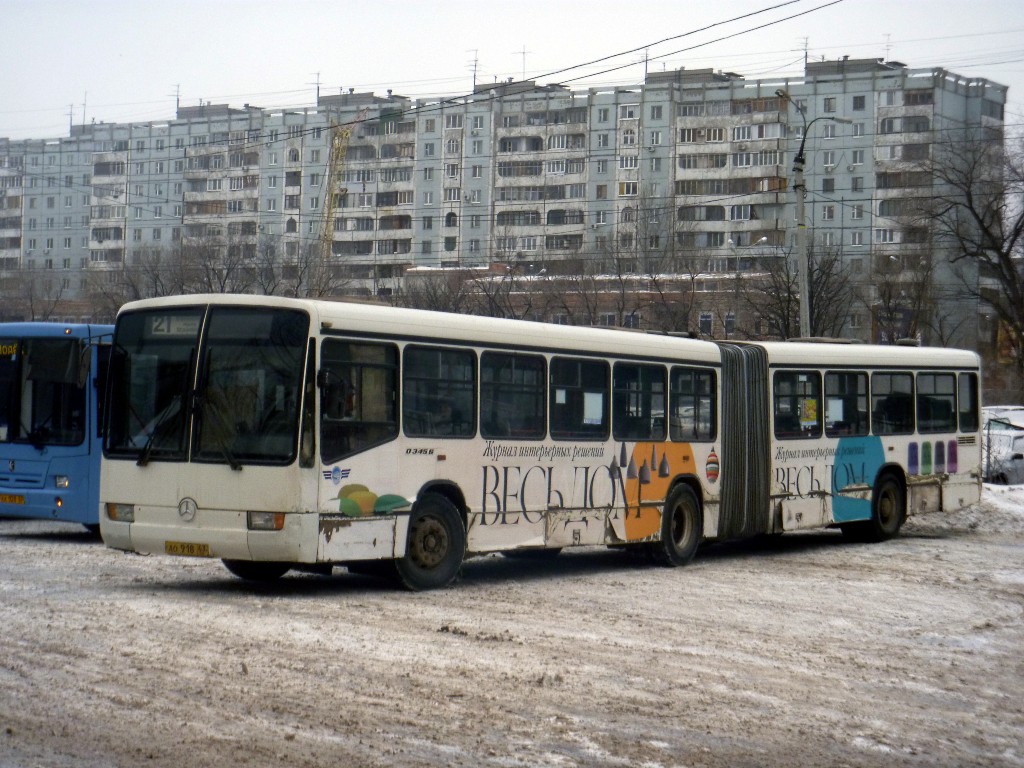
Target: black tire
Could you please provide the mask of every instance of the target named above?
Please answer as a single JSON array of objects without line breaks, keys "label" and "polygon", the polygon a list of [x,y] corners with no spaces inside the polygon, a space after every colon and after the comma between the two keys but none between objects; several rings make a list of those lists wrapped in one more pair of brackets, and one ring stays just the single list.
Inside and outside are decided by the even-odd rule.
[{"label": "black tire", "polygon": [[461,516],[456,508],[446,497],[433,493],[426,493],[414,506],[410,517],[406,555],[395,561],[395,569],[400,583],[409,590],[416,591],[439,588],[450,584],[458,574],[465,556],[466,544],[466,532]]},{"label": "black tire", "polygon": [[886,474],[879,478],[873,490],[872,499],[872,519],[843,528],[843,533],[856,540],[875,543],[891,539],[898,535],[906,516],[906,496],[903,486],[893,474]]},{"label": "black tire", "polygon": [[292,566],[288,563],[223,559],[222,562],[229,572],[238,577],[247,581],[260,582],[271,582],[277,580],[290,570]]},{"label": "black tire", "polygon": [[652,551],[657,561],[663,565],[675,567],[686,565],[694,556],[701,540],[702,520],[700,504],[693,490],[685,484],[679,484],[670,493],[666,501],[662,516],[661,540],[653,545]]}]

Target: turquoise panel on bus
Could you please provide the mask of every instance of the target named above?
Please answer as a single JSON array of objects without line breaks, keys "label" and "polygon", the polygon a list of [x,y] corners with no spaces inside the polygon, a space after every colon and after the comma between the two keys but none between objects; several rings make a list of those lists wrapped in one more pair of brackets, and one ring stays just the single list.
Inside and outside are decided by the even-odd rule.
[{"label": "turquoise panel on bus", "polygon": [[871,499],[846,497],[842,495],[842,489],[852,485],[873,485],[878,472],[884,463],[884,453],[880,437],[875,436],[844,437],[839,440],[831,473],[833,494],[832,498],[833,520],[838,523],[871,519]]}]

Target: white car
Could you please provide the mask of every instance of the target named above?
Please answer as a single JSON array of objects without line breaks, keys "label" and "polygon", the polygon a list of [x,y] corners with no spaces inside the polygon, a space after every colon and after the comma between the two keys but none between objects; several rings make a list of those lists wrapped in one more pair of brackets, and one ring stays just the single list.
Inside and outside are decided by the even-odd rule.
[{"label": "white car", "polygon": [[1024,406],[1020,405],[1004,405],[1000,406],[986,406],[982,408],[982,428],[984,431],[991,421],[993,429],[1002,428],[1006,428],[1005,421],[1017,428],[1024,429]]},{"label": "white car", "polygon": [[990,429],[983,436],[983,465],[986,482],[1014,485],[1024,484],[1024,429]]}]

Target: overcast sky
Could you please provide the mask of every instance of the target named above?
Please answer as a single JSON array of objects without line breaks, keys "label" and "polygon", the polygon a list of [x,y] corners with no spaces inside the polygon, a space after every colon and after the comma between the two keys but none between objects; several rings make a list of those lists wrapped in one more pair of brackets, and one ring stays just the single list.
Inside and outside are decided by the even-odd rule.
[{"label": "overcast sky", "polygon": [[745,74],[749,79],[800,76],[805,52],[812,59],[886,57],[916,68],[942,67],[968,77],[983,77],[1010,86],[1007,124],[1024,124],[1024,2],[1017,0],[741,0],[717,3],[688,0],[503,0],[376,0],[0,0],[3,48],[0,69],[0,135],[14,139],[66,137],[70,122],[164,121],[173,118],[176,97],[184,107],[209,102],[277,107],[314,105],[317,81],[322,94],[350,88],[418,97],[467,93],[477,84],[524,77],[581,87],[642,82],[645,66],[652,70],[709,67]]}]

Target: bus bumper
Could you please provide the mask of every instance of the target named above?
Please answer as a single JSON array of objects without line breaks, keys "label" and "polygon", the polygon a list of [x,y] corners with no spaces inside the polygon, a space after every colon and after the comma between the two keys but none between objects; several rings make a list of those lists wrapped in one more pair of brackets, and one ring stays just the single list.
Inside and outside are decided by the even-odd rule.
[{"label": "bus bumper", "polygon": [[160,554],[227,559],[305,563],[316,563],[316,550],[303,542],[316,542],[318,514],[312,513],[288,513],[283,515],[283,529],[274,531],[248,529],[248,514],[244,511],[206,509],[200,510],[192,521],[183,521],[175,508],[136,506],[134,522],[116,521],[105,513],[101,515],[100,530],[105,544],[112,548],[144,554]]}]

